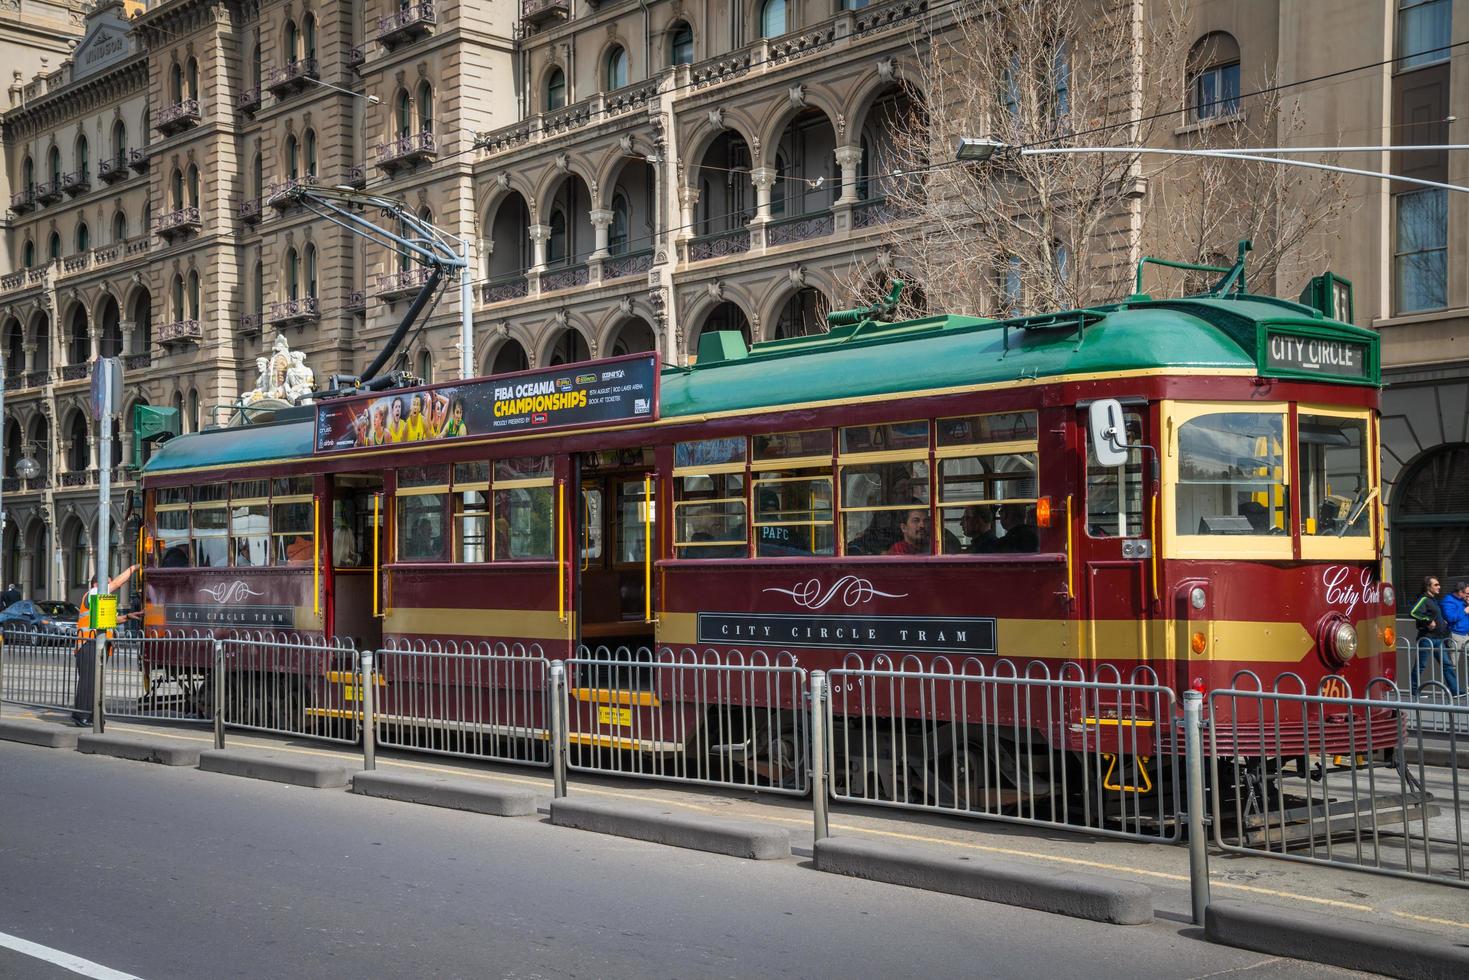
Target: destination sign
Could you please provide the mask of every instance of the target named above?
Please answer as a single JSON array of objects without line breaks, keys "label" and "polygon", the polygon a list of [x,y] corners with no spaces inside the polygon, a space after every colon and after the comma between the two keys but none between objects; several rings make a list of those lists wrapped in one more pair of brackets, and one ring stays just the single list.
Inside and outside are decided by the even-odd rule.
[{"label": "destination sign", "polygon": [[1370,375],[1368,344],[1281,333],[1267,333],[1266,356],[1265,367],[1269,370],[1280,370],[1338,378],[1367,379]]},{"label": "destination sign", "polygon": [[469,436],[505,435],[589,425],[656,419],[659,358],[655,352],[471,381],[453,382],[371,396],[322,401],[317,404],[315,448],[321,452],[444,440]]},{"label": "destination sign", "polygon": [[972,618],[819,614],[699,613],[697,617],[697,642],[731,645],[764,644],[805,647],[920,652],[939,654],[994,654],[996,650],[996,621],[991,618]]}]

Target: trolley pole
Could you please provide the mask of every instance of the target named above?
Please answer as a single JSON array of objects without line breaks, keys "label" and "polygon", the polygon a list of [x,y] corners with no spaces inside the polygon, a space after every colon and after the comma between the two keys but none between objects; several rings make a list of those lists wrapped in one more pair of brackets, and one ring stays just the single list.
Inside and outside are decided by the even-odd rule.
[{"label": "trolley pole", "polygon": [[829,836],[829,825],[826,764],[828,751],[826,698],[827,694],[827,677],[825,671],[813,670],[810,674],[810,719],[811,749],[810,762],[814,840],[819,841]]},{"label": "trolley pole", "polygon": [[563,661],[552,661],[549,667],[550,697],[549,712],[550,744],[552,756],[553,798],[559,799],[567,796],[567,760],[564,710],[565,698],[565,666]]},{"label": "trolley pole", "polygon": [[93,664],[93,697],[92,726],[94,734],[103,734],[105,726],[103,708],[105,701],[103,686],[104,671],[103,666],[109,644],[109,636],[106,630],[94,630],[95,638],[93,644],[94,653]]},{"label": "trolley pole", "polygon": [[215,749],[225,749],[224,710],[225,668],[224,641],[216,638],[213,642],[214,666],[212,685],[213,720]]},{"label": "trolley pole", "polygon": [[362,712],[362,735],[364,770],[369,771],[375,770],[375,732],[374,709],[375,678],[372,651],[364,651],[361,655],[360,687]]},{"label": "trolley pole", "polygon": [[1201,692],[1190,690],[1184,693],[1185,759],[1187,778],[1189,857],[1193,923],[1202,927],[1210,900],[1207,842],[1205,835],[1205,799],[1202,706],[1203,696]]}]

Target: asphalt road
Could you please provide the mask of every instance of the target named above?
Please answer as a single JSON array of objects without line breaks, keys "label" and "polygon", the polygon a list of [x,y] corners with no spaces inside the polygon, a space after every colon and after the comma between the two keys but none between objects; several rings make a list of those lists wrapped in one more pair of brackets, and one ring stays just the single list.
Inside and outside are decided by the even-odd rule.
[{"label": "asphalt road", "polygon": [[[0,932],[142,977],[847,977],[1203,977],[1240,970],[1252,978],[1348,977],[1356,974],[1207,944],[1185,923],[1162,921],[1143,927],[1110,926],[814,872],[803,861],[751,862],[551,827],[539,819],[495,818],[0,742]],[[0,948],[0,976],[50,978],[72,974]]]}]

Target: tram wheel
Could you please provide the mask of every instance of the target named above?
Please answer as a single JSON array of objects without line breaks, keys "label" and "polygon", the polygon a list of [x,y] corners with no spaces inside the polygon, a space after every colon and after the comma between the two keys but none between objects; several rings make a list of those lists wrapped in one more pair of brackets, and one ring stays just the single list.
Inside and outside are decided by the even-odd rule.
[{"label": "tram wheel", "polygon": [[796,716],[791,712],[764,711],[759,713],[751,731],[749,746],[750,757],[743,767],[761,782],[774,787],[792,789],[800,785],[807,767],[807,756]]},{"label": "tram wheel", "polygon": [[989,812],[1030,812],[1037,802],[1050,798],[1054,792],[1051,751],[1044,743],[1020,743],[992,732],[973,732],[965,739],[954,738],[952,726],[943,726],[936,734],[936,742],[950,747],[936,756],[929,770],[932,781],[931,803],[940,807]]}]

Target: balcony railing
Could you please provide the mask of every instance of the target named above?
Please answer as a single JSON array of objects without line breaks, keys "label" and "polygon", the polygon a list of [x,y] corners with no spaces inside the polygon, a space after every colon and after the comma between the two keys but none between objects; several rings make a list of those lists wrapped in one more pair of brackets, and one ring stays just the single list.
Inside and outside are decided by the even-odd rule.
[{"label": "balcony railing", "polygon": [[123,365],[125,369],[130,370],[144,369],[151,365],[151,353],[147,351],[123,356]]},{"label": "balcony railing", "polygon": [[261,86],[257,85],[243,90],[236,99],[236,110],[247,115],[253,115],[262,105],[262,91]]},{"label": "balcony railing", "polygon": [[391,49],[396,46],[433,33],[436,23],[436,15],[433,4],[427,0],[422,1],[385,16],[379,17],[377,39],[386,48]]},{"label": "balcony railing", "polygon": [[62,474],[60,482],[63,488],[91,486],[96,480],[96,471],[91,469],[69,471]]},{"label": "balcony railing", "polygon": [[145,233],[127,241],[124,247],[124,254],[129,257],[147,252],[152,248],[152,238]]},{"label": "balcony railing", "polygon": [[258,223],[262,216],[262,197],[246,198],[241,203],[239,209],[239,218],[242,224],[251,225]]},{"label": "balcony railing", "polygon": [[72,196],[76,196],[86,192],[92,187],[89,173],[84,169],[80,169],[62,176],[62,186],[64,191]]},{"label": "balcony railing", "polygon": [[240,335],[245,336],[251,336],[258,335],[261,331],[265,316],[263,312],[241,314],[238,321]]},{"label": "balcony railing", "polygon": [[155,120],[153,128],[162,134],[169,135],[197,124],[203,118],[198,98],[188,98],[160,109]]},{"label": "balcony railing", "polygon": [[265,87],[279,99],[312,85],[319,76],[316,58],[302,58],[270,70],[265,82]]},{"label": "balcony railing", "polygon": [[381,298],[388,300],[399,298],[416,293],[427,281],[431,274],[429,269],[409,269],[397,273],[379,274],[376,279],[376,294]]},{"label": "balcony railing", "polygon": [[308,173],[302,176],[271,183],[266,189],[265,203],[278,211],[284,212],[297,204],[296,200],[289,194],[299,188],[312,187],[318,184],[317,175]]},{"label": "balcony railing", "polygon": [[199,208],[195,206],[188,206],[164,213],[155,218],[154,231],[163,238],[170,240],[178,235],[190,232],[196,232],[202,228]]},{"label": "balcony railing", "polygon": [[149,168],[149,158],[144,149],[140,148],[128,150],[128,164],[129,168],[138,173],[146,172]]},{"label": "balcony railing", "polygon": [[61,200],[63,196],[62,179],[60,175],[52,180],[40,182],[35,185],[35,196],[37,201],[42,204],[54,203]]},{"label": "balcony railing", "polygon": [[49,267],[44,266],[39,268],[33,268],[26,270],[25,274],[27,286],[44,284],[46,280]]},{"label": "balcony railing", "polygon": [[602,276],[603,280],[610,280],[645,274],[652,266],[653,250],[616,255],[604,260]]},{"label": "balcony railing", "polygon": [[540,280],[541,293],[550,292],[585,285],[589,280],[589,271],[586,263],[577,263],[550,269],[542,273]]},{"label": "balcony railing", "polygon": [[354,290],[349,294],[345,307],[347,311],[356,314],[365,314],[367,309],[367,293],[363,290]]},{"label": "balcony railing", "polygon": [[877,198],[859,202],[852,208],[852,229],[861,229],[886,224],[896,219],[897,215],[895,209],[889,205],[885,198]]},{"label": "balcony railing", "polygon": [[832,234],[834,230],[834,217],[831,211],[825,210],[772,221],[766,227],[766,246],[771,247],[789,244]]},{"label": "balcony railing", "polygon": [[344,181],[346,185],[355,189],[363,189],[366,185],[367,178],[365,165],[359,164],[351,166],[348,170]]},{"label": "balcony railing", "polygon": [[527,24],[538,25],[556,19],[564,19],[569,16],[570,0],[522,0],[522,18]]},{"label": "balcony railing", "polygon": [[747,228],[733,230],[692,238],[688,244],[688,261],[693,262],[747,252],[750,248],[750,235]]},{"label": "balcony railing", "polygon": [[122,243],[116,242],[108,245],[96,247],[91,250],[93,266],[102,266],[118,260],[123,254],[123,248]]},{"label": "balcony railing", "polygon": [[320,305],[317,297],[309,296],[270,304],[266,318],[273,326],[298,325],[319,320],[320,314]]},{"label": "balcony railing", "polygon": [[390,174],[400,167],[409,167],[433,161],[437,155],[435,139],[431,132],[422,132],[401,137],[378,145],[376,167]]},{"label": "balcony railing", "polygon": [[200,341],[202,337],[201,322],[197,319],[187,319],[164,324],[158,329],[157,342],[163,345]]},{"label": "balcony railing", "polygon": [[50,379],[47,371],[42,370],[27,372],[22,379],[22,386],[29,388],[38,388],[47,384]]},{"label": "balcony railing", "polygon": [[21,491],[21,480],[16,477],[4,477],[0,482],[0,488],[6,493],[16,493]]},{"label": "balcony railing", "polygon": [[24,270],[6,275],[0,277],[0,291],[6,292],[21,288],[26,283],[26,275]]},{"label": "balcony railing", "polygon": [[366,57],[366,45],[362,44],[349,48],[346,60],[347,66],[354,69],[365,63]]},{"label": "balcony railing", "polygon": [[482,302],[488,304],[500,302],[523,297],[528,294],[528,279],[524,272],[518,272],[513,274],[495,278],[483,284],[481,292]]},{"label": "balcony railing", "polygon": [[63,365],[59,369],[59,380],[64,382],[82,380],[88,378],[91,368],[90,362],[82,362]]},{"label": "balcony railing", "polygon": [[18,215],[25,214],[35,209],[37,205],[34,187],[15,192],[11,196],[11,210]]},{"label": "balcony railing", "polygon": [[98,170],[98,177],[104,183],[110,184],[128,178],[128,154],[124,151],[119,153],[114,157],[99,161]]},{"label": "balcony railing", "polygon": [[62,275],[68,275],[87,270],[91,265],[92,254],[89,250],[65,258],[62,262]]}]

